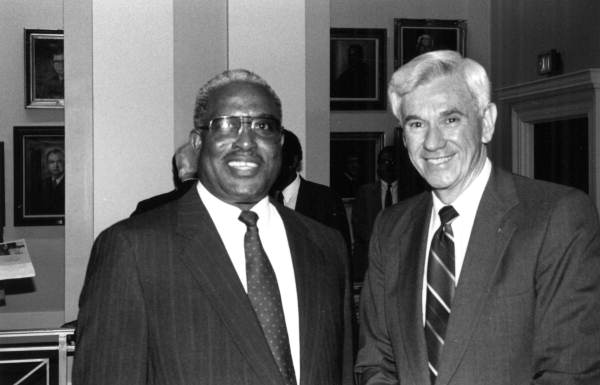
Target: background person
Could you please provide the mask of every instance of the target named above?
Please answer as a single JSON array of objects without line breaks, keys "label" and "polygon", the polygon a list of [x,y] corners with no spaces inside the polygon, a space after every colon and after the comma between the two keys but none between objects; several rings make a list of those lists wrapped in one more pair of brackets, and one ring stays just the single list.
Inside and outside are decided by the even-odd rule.
[{"label": "background person", "polygon": [[352,384],[352,336],[349,283],[344,242],[338,232],[280,205],[274,206],[269,202],[268,191],[279,173],[282,144],[280,99],[263,79],[248,70],[230,70],[214,77],[200,89],[196,102],[191,145],[198,154],[198,184],[179,199],[111,226],[100,235],[94,244],[81,296],[77,330],[77,348],[74,359],[73,384],[97,384],[124,385],[147,384],[230,384],[253,385],[276,384]]},{"label": "background person", "polygon": [[282,202],[285,206],[339,231],[345,239],[349,253],[351,249],[350,230],[344,205],[340,197],[330,187],[306,180],[299,175],[303,159],[301,146],[297,137],[293,132],[283,129],[284,140],[282,151],[282,165],[277,179],[271,189],[271,195],[275,197],[280,196]]},{"label": "background person", "polygon": [[412,163],[432,189],[383,211],[376,221],[370,245],[369,267],[361,299],[361,346],[357,358],[356,371],[360,384],[475,384],[498,385],[533,384],[600,384],[600,237],[597,212],[587,195],[575,189],[514,175],[493,166],[487,156],[487,148],[495,129],[496,107],[490,100],[490,84],[483,66],[452,51],[433,51],[415,58],[393,74],[388,91],[393,112],[403,128],[403,139]]},{"label": "background person", "polygon": [[41,182],[38,195],[38,211],[42,214],[64,214],[65,202],[65,194],[64,153],[62,149],[58,148],[51,148],[46,154],[46,175]]},{"label": "background person", "polygon": [[133,216],[160,206],[166,203],[177,199],[185,194],[188,190],[196,185],[197,175],[197,170],[198,154],[188,142],[178,148],[175,153],[172,160],[173,181],[175,186],[173,190],[138,202],[135,210],[131,215]]},{"label": "background person", "polygon": [[397,161],[397,154],[394,146],[386,146],[379,152],[377,162],[377,171],[378,179],[376,182],[362,185],[358,188],[352,208],[352,226],[354,238],[353,256],[352,261],[354,282],[362,282],[368,263],[368,247],[374,222],[377,215],[382,209],[398,202],[399,198],[399,189]]}]

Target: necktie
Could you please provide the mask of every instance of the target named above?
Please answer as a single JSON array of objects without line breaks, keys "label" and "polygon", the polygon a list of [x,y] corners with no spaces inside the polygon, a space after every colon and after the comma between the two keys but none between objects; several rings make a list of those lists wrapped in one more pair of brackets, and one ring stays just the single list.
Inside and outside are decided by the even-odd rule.
[{"label": "necktie", "polygon": [[244,237],[244,245],[246,260],[247,286],[248,295],[274,358],[282,374],[289,385],[295,385],[296,381],[280,294],[275,274],[260,241],[257,225],[258,215],[251,211],[243,210],[238,219],[248,227]]},{"label": "necktie", "polygon": [[277,190],[276,192],[275,190],[274,196],[275,198],[279,203],[284,204],[284,198],[283,194],[281,190]]},{"label": "necktie", "polygon": [[439,212],[441,223],[434,235],[431,242],[428,264],[427,279],[426,314],[425,334],[428,354],[428,362],[432,384],[435,384],[439,364],[439,360],[444,343],[445,334],[450,314],[450,308],[456,284],[454,272],[454,248],[452,228],[450,223],[458,214],[452,206],[445,206]]},{"label": "necktie", "polygon": [[393,201],[392,200],[391,188],[391,184],[387,184],[387,188],[385,196],[385,207],[387,207],[391,206]]}]

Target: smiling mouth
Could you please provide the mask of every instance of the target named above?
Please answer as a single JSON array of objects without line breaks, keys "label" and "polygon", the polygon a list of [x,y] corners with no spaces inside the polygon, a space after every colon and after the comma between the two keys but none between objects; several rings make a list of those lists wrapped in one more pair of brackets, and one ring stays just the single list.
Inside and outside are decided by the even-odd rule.
[{"label": "smiling mouth", "polygon": [[258,168],[258,164],[254,162],[244,161],[231,161],[227,163],[229,167],[242,171],[246,171],[253,170],[257,168]]},{"label": "smiling mouth", "polygon": [[454,155],[450,155],[448,156],[432,158],[426,158],[426,162],[431,164],[434,165],[440,165],[448,162],[453,156]]}]

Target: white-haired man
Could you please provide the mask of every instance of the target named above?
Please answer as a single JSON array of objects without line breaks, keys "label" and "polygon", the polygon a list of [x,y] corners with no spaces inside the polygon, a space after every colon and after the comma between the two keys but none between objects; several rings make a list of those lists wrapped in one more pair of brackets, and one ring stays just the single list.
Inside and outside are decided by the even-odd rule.
[{"label": "white-haired man", "polygon": [[384,211],[375,223],[369,251],[370,262],[361,303],[361,342],[355,370],[360,384],[445,385],[600,384],[600,236],[596,209],[585,194],[572,188],[516,176],[492,166],[486,151],[495,129],[496,106],[490,102],[490,85],[486,72],[481,65],[452,51],[434,51],[419,56],[399,69],[391,79],[388,92],[393,111],[403,128],[403,139],[412,163],[432,189]]}]

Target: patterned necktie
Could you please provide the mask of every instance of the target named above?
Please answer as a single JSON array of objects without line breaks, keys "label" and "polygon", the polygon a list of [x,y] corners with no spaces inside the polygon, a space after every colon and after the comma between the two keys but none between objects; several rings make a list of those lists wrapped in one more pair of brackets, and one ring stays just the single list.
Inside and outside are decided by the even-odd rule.
[{"label": "patterned necktie", "polygon": [[391,206],[393,201],[392,200],[391,188],[391,184],[388,183],[387,186],[387,190],[385,196],[385,207],[387,207]]},{"label": "patterned necktie", "polygon": [[459,215],[452,206],[445,206],[439,212],[441,223],[439,227],[432,238],[428,262],[427,283],[425,336],[427,344],[428,362],[432,384],[434,384],[437,377],[441,352],[443,347],[446,330],[450,314],[450,308],[454,294],[456,282],[454,272],[455,261],[454,256],[454,246],[452,229],[450,222]]},{"label": "patterned necktie", "polygon": [[282,304],[276,277],[273,269],[261,244],[256,223],[259,215],[251,211],[243,210],[238,219],[248,227],[244,237],[244,245],[246,260],[247,286],[247,292],[269,346],[277,364],[288,385],[295,385],[296,381]]}]

